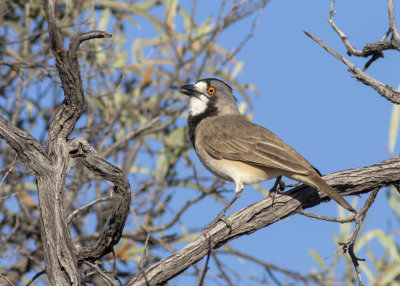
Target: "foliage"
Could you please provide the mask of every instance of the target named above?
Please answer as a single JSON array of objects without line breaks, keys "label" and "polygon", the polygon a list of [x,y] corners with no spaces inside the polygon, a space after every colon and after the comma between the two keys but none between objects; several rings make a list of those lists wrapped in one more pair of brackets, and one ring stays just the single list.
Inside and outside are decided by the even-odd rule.
[{"label": "foliage", "polygon": [[[237,82],[234,78],[241,70],[243,64],[234,57],[253,32],[249,25],[249,35],[244,35],[233,49],[225,48],[218,43],[220,36],[231,26],[248,18],[255,23],[258,14],[265,5],[266,1],[222,2],[218,10],[206,19],[197,20],[195,3],[180,3],[176,0],[156,1],[73,1],[57,2],[56,12],[62,36],[66,45],[76,33],[93,30],[105,30],[113,34],[112,40],[89,40],[80,50],[79,55],[86,103],[84,114],[79,121],[72,137],[82,137],[90,142],[96,151],[107,160],[121,167],[131,182],[133,199],[129,218],[120,245],[115,249],[117,273],[122,280],[128,278],[127,265],[133,274],[143,253],[145,242],[148,238],[148,258],[144,266],[157,261],[182,243],[192,240],[198,229],[186,229],[181,220],[182,213],[210,193],[221,199],[216,189],[222,185],[207,174],[197,174],[185,128],[185,98],[175,90],[179,85],[206,76],[215,75],[232,83],[248,101],[247,91],[256,89],[250,85]],[[1,70],[0,99],[1,113],[15,125],[32,133],[42,144],[46,144],[49,126],[55,111],[63,98],[41,1],[2,1],[0,12],[0,60]],[[14,151],[2,140],[1,155],[3,177],[0,203],[2,248],[1,271],[12,281],[25,281],[43,268],[43,253],[40,237],[40,224],[35,180],[19,161]],[[70,228],[76,245],[82,245],[95,240],[104,226],[110,209],[105,200],[110,194],[110,186],[94,176],[78,161],[70,159],[66,210],[70,215]],[[102,260],[104,269],[112,269],[112,256]],[[184,201],[176,199],[184,189],[188,194]],[[93,273],[87,277],[95,281],[99,278]],[[94,200],[101,201],[91,206],[83,207]]]}]

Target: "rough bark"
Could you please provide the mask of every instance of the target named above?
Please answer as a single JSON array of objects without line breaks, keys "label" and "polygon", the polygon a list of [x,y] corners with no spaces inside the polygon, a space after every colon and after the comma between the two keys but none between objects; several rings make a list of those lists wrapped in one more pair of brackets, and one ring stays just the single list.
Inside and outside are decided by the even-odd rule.
[{"label": "rough bark", "polygon": [[[68,142],[68,137],[74,129],[75,125],[83,111],[84,99],[82,83],[77,55],[77,50],[82,42],[90,39],[112,37],[108,33],[97,31],[80,34],[72,39],[68,51],[64,47],[62,38],[56,24],[54,0],[45,0],[43,4],[48,24],[49,33],[56,60],[56,66],[60,77],[65,99],[58,109],[50,126],[45,149],[28,133],[16,127],[0,115],[0,137],[4,138],[11,147],[16,150],[20,159],[26,166],[29,172],[36,177],[39,201],[40,217],[41,228],[40,229],[47,277],[51,285],[81,285],[81,276],[78,261],[89,260],[93,261],[110,252],[112,248],[119,241],[129,211],[130,201],[130,186],[122,171],[108,163],[96,154],[85,141],[76,139]],[[98,241],[78,250],[73,245],[67,222],[65,200],[65,184],[67,173],[67,167],[70,157],[78,157],[91,170],[96,174],[114,183],[113,210],[107,225]]]},{"label": "rough bark", "polygon": [[[145,272],[138,272],[128,285],[132,286],[147,285],[161,285],[179,274],[192,265],[200,260],[209,253],[210,248],[215,249],[240,236],[247,235],[287,217],[295,214],[300,210],[312,207],[330,199],[325,194],[307,186],[302,185],[276,197],[273,203],[271,198],[267,198],[243,209],[227,218],[227,220],[231,227],[231,229],[223,222],[219,222],[213,225],[208,226],[198,238],[187,246],[168,257],[151,266]],[[400,182],[400,158],[395,158],[375,165],[333,173],[323,178],[343,195],[355,195],[368,192],[372,189],[397,184]]]}]

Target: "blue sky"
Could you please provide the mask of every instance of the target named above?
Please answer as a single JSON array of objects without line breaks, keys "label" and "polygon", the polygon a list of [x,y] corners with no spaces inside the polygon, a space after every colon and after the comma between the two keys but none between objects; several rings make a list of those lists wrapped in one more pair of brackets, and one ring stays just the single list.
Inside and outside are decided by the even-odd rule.
[{"label": "blue sky", "polygon": [[[261,17],[253,36],[235,58],[245,64],[237,79],[240,83],[251,83],[258,88],[260,94],[250,94],[254,108],[248,111],[254,115],[254,122],[270,129],[301,154],[324,174],[373,164],[389,158],[388,145],[388,134],[392,104],[368,87],[352,78],[345,65],[326,52],[303,33],[303,29],[319,37],[333,48],[345,55],[346,51],[341,41],[328,23],[331,2],[318,0],[299,1],[293,0],[270,1]],[[318,251],[328,265],[336,256],[337,245],[333,239],[333,235],[340,235],[340,225],[295,215],[250,235],[234,240],[231,245],[241,251],[272,264],[305,274],[313,268],[321,271],[309,253],[310,249]],[[388,29],[387,8],[385,1],[340,0],[336,4],[336,23],[346,34],[353,45],[360,49],[366,44],[379,40]],[[365,232],[377,228],[389,233],[400,227],[390,210],[386,198],[386,190],[381,190],[361,231]],[[185,226],[203,228],[214,219],[223,206],[211,197],[202,201],[187,212],[182,219]],[[385,52],[385,58],[374,63],[367,72],[378,79],[396,88],[400,83],[398,72],[400,61],[395,52]],[[252,19],[247,19],[229,28],[219,39],[218,43],[228,50],[233,50],[249,32]],[[253,264],[233,258],[227,257],[224,261],[233,268],[240,269],[243,274],[239,285],[250,285],[245,275],[265,271]],[[230,214],[264,198],[261,194],[250,186],[246,186],[243,195],[233,206]],[[214,0],[197,1],[196,20],[201,22],[218,12]],[[337,203],[330,202],[308,210],[318,214],[338,216]],[[141,28],[134,31],[126,43],[127,51],[136,37],[148,37],[155,33],[145,22]],[[177,189],[175,198],[177,206],[184,204],[186,199],[193,198],[195,193]],[[193,281],[184,274],[174,279],[171,285],[193,285]],[[361,68],[367,60],[350,57],[352,61]],[[381,254],[382,248],[374,241],[371,246],[374,253]],[[232,191],[226,197],[233,198],[234,184],[227,184]],[[272,181],[261,185],[268,187],[272,186]],[[216,266],[211,263],[210,276]],[[242,97],[236,92],[239,101],[243,101]],[[394,236],[399,244],[399,233]],[[184,5],[192,1],[181,0]],[[359,256],[364,257],[365,252],[361,251]],[[127,229],[133,228],[129,221]],[[394,153],[400,152],[397,146]],[[206,73],[204,77],[214,76]],[[203,267],[204,260],[198,266]],[[353,197],[346,197],[351,202]],[[200,169],[206,172],[197,162]],[[365,199],[365,194],[360,201]]]},{"label": "blue sky", "polygon": [[[352,78],[345,65],[329,54],[304,34],[303,29],[319,37],[329,45],[347,57],[344,45],[328,23],[331,1],[271,1],[262,15],[253,37],[236,57],[244,63],[243,71],[236,79],[253,84],[261,91],[258,96],[252,95],[254,122],[268,128],[274,132],[306,158],[324,174],[373,164],[389,158],[388,145],[388,134],[392,104],[368,87]],[[250,235],[235,240],[232,245],[265,261],[306,274],[313,268],[320,270],[309,254],[310,249],[316,250],[330,263],[336,250],[336,245],[332,238],[334,234],[340,235],[339,224],[318,221],[296,215]],[[361,49],[364,45],[381,39],[388,28],[387,5],[382,1],[358,1],[337,1],[335,21],[356,48]],[[386,190],[381,190],[376,201],[370,211],[362,231],[378,228],[390,232],[399,227],[389,209],[386,199]],[[370,67],[367,73],[396,88],[400,82],[398,74],[399,59],[394,52],[386,52],[384,57]],[[251,20],[233,27],[219,39],[220,44],[229,50],[234,48],[248,32]],[[186,215],[185,221],[201,215],[200,221],[207,223],[217,214],[222,206],[209,199]],[[241,198],[232,208],[236,211],[263,198],[258,192],[247,185]],[[337,216],[337,204],[330,202],[309,210],[318,214]],[[197,18],[208,17],[210,13],[210,0],[198,3]],[[262,271],[250,264],[231,259],[232,267],[239,266],[245,272]],[[361,68],[367,60],[350,57],[352,62]],[[373,242],[372,247],[377,254],[382,250],[378,243]],[[174,280],[180,285],[186,278],[179,277]],[[240,102],[244,100],[236,93]],[[353,197],[346,197],[351,202]],[[209,210],[205,215],[204,208]],[[399,241],[399,235],[394,238]],[[248,285],[242,281],[241,285]]]}]

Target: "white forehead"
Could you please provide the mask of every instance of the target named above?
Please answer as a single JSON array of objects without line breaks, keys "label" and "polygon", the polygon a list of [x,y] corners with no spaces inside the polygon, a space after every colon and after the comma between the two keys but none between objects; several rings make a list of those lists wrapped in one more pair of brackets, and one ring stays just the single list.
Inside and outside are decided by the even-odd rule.
[{"label": "white forehead", "polygon": [[207,87],[207,83],[203,82],[205,81],[201,81],[196,83],[193,85],[197,88],[195,89],[201,90],[205,90]]}]

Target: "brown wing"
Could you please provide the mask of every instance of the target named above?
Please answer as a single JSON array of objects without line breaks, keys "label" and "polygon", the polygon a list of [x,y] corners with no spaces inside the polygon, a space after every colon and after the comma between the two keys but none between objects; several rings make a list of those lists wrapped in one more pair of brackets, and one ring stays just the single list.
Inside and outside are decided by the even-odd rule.
[{"label": "brown wing", "polygon": [[305,175],[309,174],[313,172],[313,167],[300,155],[272,132],[258,125],[252,123],[238,116],[223,116],[212,119],[212,124],[207,125],[202,133],[201,144],[212,157],[219,159],[225,159],[246,162],[250,164],[268,167],[272,167],[287,171]]}]

